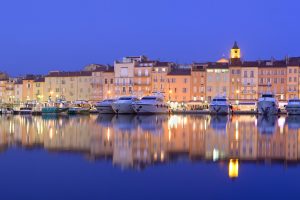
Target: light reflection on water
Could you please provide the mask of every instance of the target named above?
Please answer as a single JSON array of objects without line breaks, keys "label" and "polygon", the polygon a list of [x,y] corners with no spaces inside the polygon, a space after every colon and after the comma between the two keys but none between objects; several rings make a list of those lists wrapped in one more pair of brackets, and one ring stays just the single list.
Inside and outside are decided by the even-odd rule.
[{"label": "light reflection on water", "polygon": [[81,153],[90,159],[110,159],[113,165],[123,168],[140,169],[158,163],[164,164],[175,161],[179,158],[186,158],[192,161],[202,160],[207,161],[228,163],[228,177],[237,178],[239,174],[239,163],[245,161],[255,162],[260,161],[278,161],[286,163],[299,161],[300,153],[299,142],[300,116],[293,116],[283,117],[271,116],[267,117],[243,115],[237,116],[230,116],[162,115],[143,116],[125,115],[92,115],[90,116],[62,116],[58,117],[52,116],[0,116],[0,143],[2,154],[11,147],[38,148],[43,148],[47,151]]}]

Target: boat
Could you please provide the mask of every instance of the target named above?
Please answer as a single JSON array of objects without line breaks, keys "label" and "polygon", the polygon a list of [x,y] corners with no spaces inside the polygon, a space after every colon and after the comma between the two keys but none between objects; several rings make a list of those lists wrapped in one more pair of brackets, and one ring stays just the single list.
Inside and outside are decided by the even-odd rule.
[{"label": "boat", "polygon": [[225,115],[230,113],[231,109],[231,105],[230,104],[226,98],[227,97],[221,96],[215,96],[217,97],[213,98],[209,106],[209,110],[211,114],[225,114]]},{"label": "boat", "polygon": [[286,106],[286,110],[289,116],[290,115],[300,115],[300,99],[296,98],[292,99],[289,99],[288,104]]},{"label": "boat", "polygon": [[146,96],[144,97],[140,100],[132,103],[132,107],[134,111],[138,114],[165,114],[169,113],[169,106],[164,100],[164,96],[160,93],[153,93],[152,95]]},{"label": "boat", "polygon": [[25,106],[20,107],[19,114],[23,115],[24,114],[32,114],[34,109],[35,106],[36,108],[36,102],[34,101],[28,101],[23,105]]},{"label": "boat", "polygon": [[138,98],[133,96],[124,96],[126,97],[121,97],[116,100],[117,101],[112,102],[111,106],[115,113],[120,114],[132,114],[136,112],[133,109],[132,104],[138,101]]},{"label": "boat", "polygon": [[1,114],[14,114],[14,112],[13,108],[8,107],[6,108],[2,108],[0,111]]},{"label": "boat", "polygon": [[278,114],[279,110],[278,103],[275,97],[272,93],[264,93],[258,100],[257,104],[257,108],[258,114],[267,115],[271,115]]},{"label": "boat", "polygon": [[112,103],[116,100],[114,99],[107,99],[100,102],[97,102],[95,105],[96,108],[100,114],[113,114],[115,113],[113,109],[112,108]]},{"label": "boat", "polygon": [[91,107],[91,106],[87,101],[81,100],[76,100],[78,101],[74,101],[68,110],[68,114],[89,114]]},{"label": "boat", "polygon": [[46,106],[42,108],[42,114],[56,114],[63,113],[67,112],[69,108],[68,109],[67,102],[63,100],[58,100],[54,102],[51,102],[50,100]]}]

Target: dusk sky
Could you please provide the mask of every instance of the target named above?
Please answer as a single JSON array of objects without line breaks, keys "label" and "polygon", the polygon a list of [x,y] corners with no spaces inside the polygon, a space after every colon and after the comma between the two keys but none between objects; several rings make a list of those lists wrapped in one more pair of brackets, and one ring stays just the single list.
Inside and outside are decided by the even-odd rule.
[{"label": "dusk sky", "polygon": [[300,11],[300,1],[293,0],[191,0],[99,0],[11,0],[0,2],[1,29],[0,34],[0,71],[4,71],[12,75],[18,75],[28,73],[46,73],[50,70],[79,70],[89,63],[112,64],[114,60],[131,55],[146,55],[150,58],[183,63],[190,63],[194,61],[215,61],[225,53],[227,57],[235,39],[241,48],[244,59],[267,59],[273,56],[279,60],[287,55],[294,56],[300,56]]}]

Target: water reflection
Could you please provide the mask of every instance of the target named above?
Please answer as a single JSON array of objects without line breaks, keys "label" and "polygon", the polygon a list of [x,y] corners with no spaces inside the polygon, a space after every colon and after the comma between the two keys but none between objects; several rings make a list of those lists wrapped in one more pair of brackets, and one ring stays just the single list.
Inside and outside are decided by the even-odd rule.
[{"label": "water reflection", "polygon": [[268,117],[258,116],[215,116],[177,115],[137,116],[123,115],[119,116],[113,115],[100,115],[98,116],[64,116],[60,117],[52,116],[38,117],[24,116],[0,116],[0,147],[1,153],[13,146],[28,148],[41,147],[49,151],[65,151],[82,153],[92,159],[110,159],[113,164],[125,168],[142,168],[157,163],[164,163],[173,161],[179,158],[185,158],[195,161],[199,160],[218,161],[226,160],[228,164],[228,173],[230,177],[237,177],[239,164],[244,161],[274,160],[279,161],[298,161],[300,154],[299,141],[300,116],[277,117],[273,116]]}]

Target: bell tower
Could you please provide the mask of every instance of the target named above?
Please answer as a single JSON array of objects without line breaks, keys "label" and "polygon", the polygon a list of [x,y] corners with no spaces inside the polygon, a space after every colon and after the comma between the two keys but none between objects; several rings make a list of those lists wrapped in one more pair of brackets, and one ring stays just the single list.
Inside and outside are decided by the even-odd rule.
[{"label": "bell tower", "polygon": [[236,41],[235,40],[234,45],[231,50],[230,57],[232,59],[240,59],[241,58],[241,54],[240,49],[238,46]]}]

